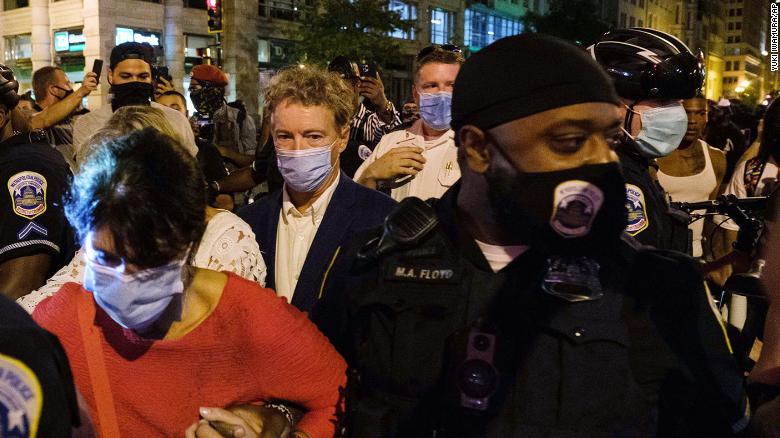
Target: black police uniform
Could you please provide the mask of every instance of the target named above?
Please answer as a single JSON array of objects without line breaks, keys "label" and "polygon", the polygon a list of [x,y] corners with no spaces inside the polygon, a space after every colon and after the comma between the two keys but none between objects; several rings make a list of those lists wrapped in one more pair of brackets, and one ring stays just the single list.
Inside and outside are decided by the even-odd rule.
[{"label": "black police uniform", "polygon": [[[389,251],[377,259],[360,259],[355,254],[367,251],[381,234],[379,230],[358,239],[352,247],[344,249],[331,272],[347,272],[326,279],[323,299],[312,312],[312,319],[347,359],[350,369],[345,423],[351,437],[542,437],[657,436],[732,436],[732,426],[744,427],[745,403],[741,376],[729,351],[722,327],[691,259],[681,254],[637,248],[628,237],[619,253],[600,259],[604,297],[595,301],[569,302],[541,291],[540,280],[546,273],[546,258],[531,248],[497,273],[493,272],[472,237],[460,226],[456,212],[457,184],[434,207],[439,223],[414,246]],[[488,333],[479,346],[475,335]],[[487,400],[487,410],[474,409]],[[498,389],[489,396],[491,381]]]},{"label": "black police uniform", "polygon": [[692,253],[688,227],[688,217],[685,213],[671,208],[660,185],[649,173],[649,167],[653,164],[627,145],[624,145],[616,150],[626,182],[628,221],[626,232],[643,244],[660,249],[674,250],[688,254]]},{"label": "black police uniform", "polygon": [[70,170],[62,155],[35,134],[18,134],[0,143],[0,182],[3,186],[0,192],[0,264],[11,259],[43,253],[52,255],[51,275],[71,260],[74,254],[74,234],[64,215],[62,201],[70,183]]},{"label": "black police uniform", "polygon": [[0,294],[0,437],[71,437],[71,427],[79,425],[79,413],[73,380],[66,354],[56,337],[38,326],[20,306]]}]

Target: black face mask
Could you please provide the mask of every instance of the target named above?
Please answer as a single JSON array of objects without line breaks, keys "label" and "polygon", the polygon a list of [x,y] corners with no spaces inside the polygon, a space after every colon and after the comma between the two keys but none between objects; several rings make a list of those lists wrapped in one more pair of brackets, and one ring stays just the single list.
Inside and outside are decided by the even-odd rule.
[{"label": "black face mask", "polygon": [[62,88],[58,86],[54,86],[54,88],[64,92],[63,96],[61,97],[55,96],[59,101],[63,100],[73,93],[75,91],[72,89],[68,89]]},{"label": "black face mask", "polygon": [[114,96],[112,102],[112,107],[114,111],[122,107],[133,105],[150,105],[153,96],[154,88],[151,83],[141,82],[135,81],[111,86],[111,90]]},{"label": "black face mask", "polygon": [[209,86],[204,86],[199,89],[194,89],[190,91],[190,97],[194,106],[199,114],[205,114],[213,117],[214,114],[221,108],[224,103],[224,99],[223,90],[217,87]]},{"label": "black face mask", "polygon": [[523,243],[550,255],[573,256],[590,255],[614,249],[626,227],[627,220],[625,183],[618,163],[595,164],[559,171],[532,173],[520,172],[510,163],[501,150],[494,146],[493,159],[489,170],[485,175],[489,188],[489,197],[499,225]]}]

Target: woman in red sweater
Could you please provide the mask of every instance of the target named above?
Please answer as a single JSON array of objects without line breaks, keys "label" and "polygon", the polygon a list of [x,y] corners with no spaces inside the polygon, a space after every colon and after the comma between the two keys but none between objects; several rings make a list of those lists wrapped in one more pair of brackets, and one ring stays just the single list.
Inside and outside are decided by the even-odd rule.
[{"label": "woman in red sweater", "polygon": [[[196,161],[174,140],[150,128],[100,144],[75,177],[65,211],[83,241],[87,260],[83,287],[71,282],[38,306],[33,316],[39,324],[58,336],[69,357],[77,386],[88,404],[100,437],[126,437],[177,436],[233,428],[244,428],[236,436],[254,436],[272,431],[281,436],[284,430],[293,430],[298,436],[329,437],[334,434],[335,417],[345,379],[345,362],[305,315],[269,290],[234,275],[190,267],[186,261],[204,228],[205,187]],[[303,408],[303,416],[294,426],[285,401]]]}]

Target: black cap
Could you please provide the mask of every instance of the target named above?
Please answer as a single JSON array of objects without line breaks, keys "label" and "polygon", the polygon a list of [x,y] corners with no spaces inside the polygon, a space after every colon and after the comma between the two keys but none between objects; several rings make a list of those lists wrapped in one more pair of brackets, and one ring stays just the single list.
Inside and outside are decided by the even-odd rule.
[{"label": "black cap", "polygon": [[469,123],[485,130],[507,122],[548,110],[580,103],[597,102],[620,103],[619,99],[610,80],[601,67],[586,52],[572,44],[560,39],[540,34],[522,34],[501,39],[472,55],[461,68],[454,86],[452,102],[452,126],[455,131]]},{"label": "black cap", "polygon": [[113,69],[119,63],[128,59],[139,59],[147,62],[150,66],[154,64],[155,57],[153,48],[149,43],[125,42],[113,48],[110,57],[110,68]]}]

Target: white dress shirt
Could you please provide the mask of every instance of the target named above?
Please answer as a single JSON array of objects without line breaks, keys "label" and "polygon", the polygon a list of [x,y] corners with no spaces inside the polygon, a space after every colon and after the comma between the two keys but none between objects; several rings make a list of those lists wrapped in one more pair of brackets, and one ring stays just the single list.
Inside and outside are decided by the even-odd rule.
[{"label": "white dress shirt", "polygon": [[422,131],[422,121],[418,120],[410,127],[404,130],[391,132],[383,137],[372,153],[357,170],[354,177],[355,182],[359,179],[367,167],[394,148],[401,147],[418,147],[424,149],[422,153],[426,160],[422,170],[416,176],[406,176],[388,184],[391,189],[391,197],[398,202],[407,197],[414,196],[424,200],[432,198],[440,198],[460,177],[460,172],[457,160],[457,148],[454,142],[454,132],[450,130],[434,140],[425,141]]},{"label": "white dress shirt", "polygon": [[331,199],[338,185],[339,174],[335,179],[316,201],[305,212],[300,212],[293,204],[288,194],[286,183],[283,189],[283,200],[276,237],[275,278],[276,295],[285,298],[291,303],[303,265]]}]

